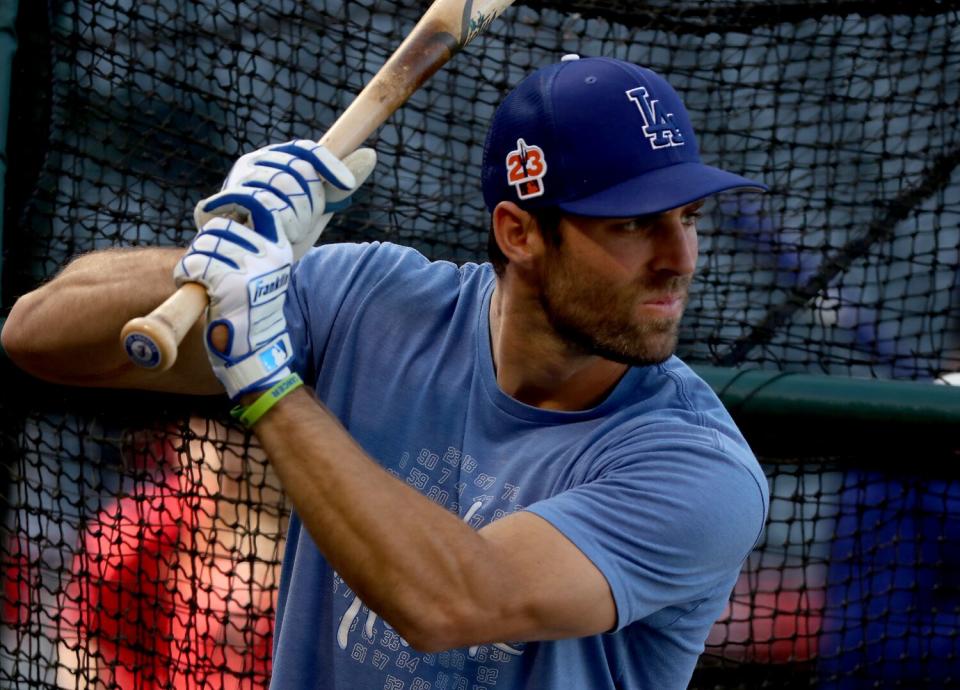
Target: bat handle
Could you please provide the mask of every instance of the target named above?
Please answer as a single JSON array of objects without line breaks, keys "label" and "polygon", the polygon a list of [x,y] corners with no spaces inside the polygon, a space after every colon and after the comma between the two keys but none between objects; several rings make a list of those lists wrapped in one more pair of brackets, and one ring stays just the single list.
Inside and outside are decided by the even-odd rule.
[{"label": "bat handle", "polygon": [[184,284],[173,294],[147,316],[134,318],[127,322],[121,333],[121,342],[129,358],[138,366],[159,372],[167,371],[176,361],[179,343],[205,310],[209,302],[206,290],[201,284],[191,282]]}]

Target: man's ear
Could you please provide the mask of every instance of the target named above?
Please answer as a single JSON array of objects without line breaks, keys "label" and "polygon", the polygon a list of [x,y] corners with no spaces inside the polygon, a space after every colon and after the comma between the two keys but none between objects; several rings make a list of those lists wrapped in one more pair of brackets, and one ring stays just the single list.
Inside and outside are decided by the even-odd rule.
[{"label": "man's ear", "polygon": [[528,267],[543,255],[544,243],[535,217],[511,201],[501,201],[494,209],[492,216],[493,232],[498,245],[510,264],[523,268]]}]

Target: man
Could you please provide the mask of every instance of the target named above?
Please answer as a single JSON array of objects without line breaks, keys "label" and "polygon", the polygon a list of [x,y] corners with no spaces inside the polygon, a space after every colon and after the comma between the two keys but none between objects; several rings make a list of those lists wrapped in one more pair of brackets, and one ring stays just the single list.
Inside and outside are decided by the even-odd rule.
[{"label": "man", "polygon": [[[340,196],[367,172],[354,158],[342,164],[315,144],[300,141],[258,152],[239,161],[221,193],[201,203],[197,214],[203,228],[188,251],[113,252],[81,258],[54,281],[18,301],[4,334],[5,348],[27,369],[52,380],[200,393],[218,391],[220,381],[260,440],[295,508],[288,535],[275,633],[273,688],[445,688],[683,688],[764,522],[768,499],[765,480],[746,443],[712,391],[672,354],[697,255],[696,221],[703,198],[720,191],[762,185],[701,164],[689,118],[675,91],[656,73],[621,61],[571,56],[526,78],[498,108],[485,144],[482,191],[492,216],[491,265],[432,263],[414,251],[388,244],[326,246],[312,251],[289,272],[291,257],[328,218],[330,194]],[[177,282],[201,281],[212,294],[208,322],[188,335],[176,367],[162,376],[134,370],[110,349],[123,321],[160,303],[174,287],[163,271],[175,268]],[[87,296],[113,300],[95,325],[74,320]],[[240,210],[249,215],[257,233],[212,214]]]}]

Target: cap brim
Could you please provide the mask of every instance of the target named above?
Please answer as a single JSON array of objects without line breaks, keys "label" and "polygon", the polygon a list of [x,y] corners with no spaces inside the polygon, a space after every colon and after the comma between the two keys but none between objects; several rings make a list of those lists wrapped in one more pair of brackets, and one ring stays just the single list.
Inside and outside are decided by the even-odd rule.
[{"label": "cap brim", "polygon": [[769,191],[766,185],[732,173],[700,163],[686,162],[655,170],[631,179],[588,197],[556,204],[562,211],[577,215],[593,217],[625,218],[660,213],[683,206],[717,193],[736,190],[763,192]]}]

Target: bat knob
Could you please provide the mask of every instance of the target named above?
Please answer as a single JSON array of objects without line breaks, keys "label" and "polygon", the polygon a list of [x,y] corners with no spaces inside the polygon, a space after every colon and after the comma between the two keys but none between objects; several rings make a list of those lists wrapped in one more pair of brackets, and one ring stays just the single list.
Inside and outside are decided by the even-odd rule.
[{"label": "bat knob", "polygon": [[170,368],[176,360],[177,352],[177,344],[173,331],[165,323],[146,317],[141,317],[130,320],[121,332],[121,341],[124,349],[131,361],[138,366],[147,369],[158,372],[163,372]]},{"label": "bat knob", "polygon": [[127,322],[121,332],[121,343],[128,356],[135,365],[160,373],[167,370],[176,362],[179,344],[190,329],[197,321],[207,306],[208,300],[205,288],[198,283],[188,282],[183,285],[166,300],[147,316],[135,318]]}]

